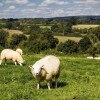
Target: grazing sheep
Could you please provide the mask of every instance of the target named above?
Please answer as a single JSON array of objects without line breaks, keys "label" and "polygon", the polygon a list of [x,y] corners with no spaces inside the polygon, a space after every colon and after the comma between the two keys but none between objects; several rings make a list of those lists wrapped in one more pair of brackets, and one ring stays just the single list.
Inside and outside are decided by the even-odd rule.
[{"label": "grazing sheep", "polygon": [[16,51],[21,55],[23,55],[23,51],[19,48],[17,48]]},{"label": "grazing sheep", "polygon": [[17,52],[13,50],[9,49],[4,49],[3,51],[2,49],[0,60],[0,66],[1,64],[3,59],[5,59],[5,64],[6,62],[6,60],[11,60],[15,62],[15,64],[16,66],[18,62],[21,67],[24,62],[22,56]]},{"label": "grazing sheep", "polygon": [[100,60],[100,57],[96,57],[93,59]]},{"label": "grazing sheep", "polygon": [[86,58],[88,59],[95,59],[91,56],[90,56],[88,57]]},{"label": "grazing sheep", "polygon": [[100,60],[100,57],[94,57],[94,58],[90,56],[91,57],[86,57],[89,59],[93,59]]},{"label": "grazing sheep", "polygon": [[34,65],[30,66],[31,70],[31,71],[33,75],[37,80],[38,81],[37,85],[37,89],[39,89],[40,83],[40,81],[46,80],[47,82],[48,89],[50,90],[50,85],[52,81],[52,78],[55,77],[55,80],[56,84],[55,85],[57,89],[57,79],[59,76],[60,72],[60,68],[59,64],[60,66],[60,61],[56,56],[50,55],[48,56],[47,56],[37,61]]}]

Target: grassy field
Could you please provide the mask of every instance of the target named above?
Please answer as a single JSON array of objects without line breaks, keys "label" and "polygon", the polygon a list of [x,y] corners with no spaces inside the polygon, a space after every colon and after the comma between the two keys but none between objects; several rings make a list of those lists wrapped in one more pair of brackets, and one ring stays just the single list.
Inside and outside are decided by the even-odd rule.
[{"label": "grassy field", "polygon": [[16,34],[20,35],[18,34],[23,34],[23,32],[19,30],[15,30],[7,29],[3,29],[11,35]]},{"label": "grassy field", "polygon": [[0,68],[0,100],[100,100],[100,61],[98,60],[90,60],[85,58],[87,57],[75,56],[76,57],[70,56],[59,56],[59,57],[61,61],[61,74],[58,81],[58,88],[55,89],[54,86],[50,91],[47,89],[46,82],[42,82],[41,85],[41,89],[39,90],[36,89],[36,80],[35,80],[30,72],[30,70],[28,67],[28,65],[32,64],[43,56],[44,55],[26,55],[24,56],[26,63],[26,65],[22,67],[18,66],[14,66],[13,62],[12,64],[9,60],[8,65],[1,65]]},{"label": "grassy field", "polygon": [[41,24],[40,28],[46,28],[51,29],[51,26],[42,26]]},{"label": "grassy field", "polygon": [[74,37],[62,36],[53,36],[59,40],[59,42],[64,42],[69,39],[72,40],[76,41],[77,42],[78,42],[83,38],[79,37]]},{"label": "grassy field", "polygon": [[89,29],[90,28],[94,28],[100,25],[83,25],[79,24],[81,25],[73,25],[72,29],[73,28],[84,29],[85,28]]}]

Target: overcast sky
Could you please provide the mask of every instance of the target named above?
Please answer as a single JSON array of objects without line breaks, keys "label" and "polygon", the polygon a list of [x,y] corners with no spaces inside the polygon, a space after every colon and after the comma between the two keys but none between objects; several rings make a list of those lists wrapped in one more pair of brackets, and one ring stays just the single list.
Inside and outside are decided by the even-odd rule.
[{"label": "overcast sky", "polygon": [[86,15],[100,15],[100,0],[0,0],[0,18],[36,18],[45,17],[43,18],[52,17],[58,17],[69,16]]}]

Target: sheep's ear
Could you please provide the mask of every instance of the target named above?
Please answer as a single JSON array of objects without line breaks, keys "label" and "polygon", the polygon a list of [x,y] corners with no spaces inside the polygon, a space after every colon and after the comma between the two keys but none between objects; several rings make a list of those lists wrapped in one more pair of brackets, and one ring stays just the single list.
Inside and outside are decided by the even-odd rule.
[{"label": "sheep's ear", "polygon": [[41,69],[43,69],[46,73],[47,74],[48,74],[44,67],[44,65],[42,65]]},{"label": "sheep's ear", "polygon": [[32,67],[32,65],[29,65],[30,70]]},{"label": "sheep's ear", "polygon": [[44,65],[42,65],[41,68],[44,69]]}]

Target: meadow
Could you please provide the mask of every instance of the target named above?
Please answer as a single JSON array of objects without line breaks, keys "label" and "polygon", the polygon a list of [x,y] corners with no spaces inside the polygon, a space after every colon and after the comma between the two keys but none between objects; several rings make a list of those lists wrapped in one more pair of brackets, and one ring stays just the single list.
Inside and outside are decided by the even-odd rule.
[{"label": "meadow", "polygon": [[77,25],[73,25],[72,29],[73,28],[80,29],[88,28],[87,29],[91,28],[95,28],[99,26],[100,25],[94,25],[90,24],[92,25],[89,25],[85,24],[87,25],[83,24],[79,24]]},{"label": "meadow", "polygon": [[37,90],[36,87],[36,81],[33,77],[28,66],[32,64],[36,61],[44,56],[43,54],[35,54],[33,55],[24,55],[24,58],[26,62],[24,66],[16,66],[13,64],[14,63],[10,61],[9,60],[7,65],[2,64],[0,67],[0,100],[100,100],[100,61],[98,60],[94,60],[86,59],[86,56],[82,56],[78,55],[74,56],[69,55],[71,56],[66,55],[62,56],[57,56],[60,58],[61,62],[61,72],[60,76],[58,80],[58,88],[54,88],[54,80],[53,82],[53,86],[51,90],[49,91],[47,88],[47,86],[45,81],[41,83],[41,85],[40,90]]},{"label": "meadow", "polygon": [[62,36],[53,36],[59,40],[59,42],[64,42],[68,40],[74,40],[72,41],[78,42],[83,38],[79,37],[74,37]]}]

